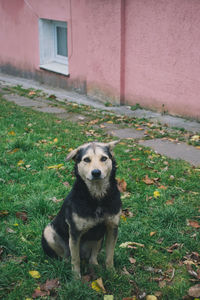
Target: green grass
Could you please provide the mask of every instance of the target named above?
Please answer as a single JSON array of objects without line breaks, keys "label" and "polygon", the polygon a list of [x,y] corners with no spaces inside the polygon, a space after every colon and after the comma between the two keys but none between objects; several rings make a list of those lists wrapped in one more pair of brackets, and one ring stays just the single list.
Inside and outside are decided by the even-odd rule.
[{"label": "green grass", "polygon": [[[5,101],[0,97],[0,187],[0,262],[1,266],[0,279],[0,298],[10,300],[32,298],[33,291],[48,279],[58,278],[60,285],[48,299],[103,299],[103,295],[93,290],[90,286],[91,282],[83,283],[72,278],[70,261],[59,261],[51,259],[45,256],[41,248],[41,233],[44,227],[57,213],[62,203],[51,199],[63,199],[67,194],[74,181],[73,168],[73,162],[64,162],[70,148],[74,148],[85,142],[94,140],[105,141],[110,140],[101,129],[94,130],[89,122],[84,124],[76,124],[61,120],[49,114],[39,113],[27,108],[22,108]],[[135,295],[138,299],[144,292],[148,295],[160,292],[162,299],[178,300],[186,295],[189,287],[193,284],[189,279],[194,279],[188,273],[183,259],[200,249],[199,229],[188,226],[188,220],[198,221],[200,205],[199,180],[200,174],[199,170],[182,161],[171,160],[142,147],[132,140],[125,140],[116,146],[115,153],[118,166],[117,177],[125,180],[127,184],[127,191],[122,194],[123,208],[127,208],[132,213],[130,217],[121,218],[118,240],[115,253],[115,272],[105,271],[105,251],[101,253],[99,258],[100,266],[95,272],[93,279],[102,277],[107,294],[114,295],[114,299],[121,299]],[[122,248],[118,245],[128,241],[144,244],[144,247]],[[106,115],[102,115],[98,112],[99,123],[111,120],[117,123],[117,118]],[[124,123],[131,127],[131,122],[135,124],[142,124],[143,120],[131,120],[123,118]],[[29,275],[29,270],[37,270],[42,277],[35,279]],[[83,107],[69,104],[64,107],[72,111],[74,107],[80,112]],[[15,215],[20,212],[25,212],[28,220],[23,220]],[[152,184],[148,185],[142,180],[147,176],[154,180]],[[83,275],[90,273],[88,266],[83,264],[82,269]],[[176,243],[180,245],[170,253],[166,250]],[[130,257],[137,259],[135,265],[129,262]],[[159,197],[154,197],[154,191],[159,191]],[[59,168],[47,168],[62,164]],[[124,266],[128,272],[130,275],[124,274]],[[173,271],[175,276],[170,277]],[[21,91],[27,96],[26,91]],[[199,269],[199,264],[194,267]],[[87,133],[93,129],[90,135]]]}]

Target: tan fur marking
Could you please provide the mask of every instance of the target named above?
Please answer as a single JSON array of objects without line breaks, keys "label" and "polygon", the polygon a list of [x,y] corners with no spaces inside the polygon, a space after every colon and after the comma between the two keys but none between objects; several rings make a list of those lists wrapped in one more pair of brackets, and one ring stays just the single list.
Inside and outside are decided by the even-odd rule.
[{"label": "tan fur marking", "polygon": [[65,257],[65,249],[64,244],[61,239],[51,225],[49,223],[44,230],[44,237],[51,248],[55,251],[57,255],[61,257]]},{"label": "tan fur marking", "polygon": [[83,232],[83,233],[87,231],[91,228],[95,226],[99,223],[103,221],[103,218],[83,218],[78,216],[78,214],[74,213],[72,214],[73,220],[74,222],[76,227],[79,231]]}]

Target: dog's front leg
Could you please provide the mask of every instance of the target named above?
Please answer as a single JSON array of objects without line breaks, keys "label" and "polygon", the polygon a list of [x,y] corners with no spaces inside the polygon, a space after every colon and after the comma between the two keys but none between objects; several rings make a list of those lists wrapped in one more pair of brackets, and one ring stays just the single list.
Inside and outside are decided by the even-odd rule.
[{"label": "dog's front leg", "polygon": [[115,245],[117,240],[118,230],[118,225],[110,224],[107,225],[106,242],[106,268],[113,268],[113,263],[114,253]]},{"label": "dog's front leg", "polygon": [[69,245],[71,254],[71,258],[72,270],[77,278],[79,278],[81,277],[80,270],[80,240],[81,236],[79,235],[75,237],[70,233],[69,241]]}]

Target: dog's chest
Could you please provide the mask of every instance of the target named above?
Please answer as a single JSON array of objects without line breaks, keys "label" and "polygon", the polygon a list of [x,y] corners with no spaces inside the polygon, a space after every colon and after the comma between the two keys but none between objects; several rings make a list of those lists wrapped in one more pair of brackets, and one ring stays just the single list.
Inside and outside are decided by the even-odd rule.
[{"label": "dog's chest", "polygon": [[82,231],[85,232],[99,224],[105,222],[105,224],[111,224],[118,225],[120,216],[120,211],[119,213],[115,215],[111,215],[107,213],[105,213],[103,209],[101,207],[97,207],[97,208],[94,213],[94,216],[92,217],[88,217],[84,218],[79,216],[78,214],[74,213],[72,215],[74,223],[78,231]]}]

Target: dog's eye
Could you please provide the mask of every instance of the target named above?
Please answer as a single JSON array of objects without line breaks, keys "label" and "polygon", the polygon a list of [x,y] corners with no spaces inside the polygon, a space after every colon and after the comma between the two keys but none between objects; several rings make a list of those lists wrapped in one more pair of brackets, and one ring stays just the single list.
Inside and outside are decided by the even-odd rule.
[{"label": "dog's eye", "polygon": [[85,161],[83,162],[90,163],[91,161],[92,160],[88,157],[85,157],[83,160]]},{"label": "dog's eye", "polygon": [[102,163],[103,162],[107,160],[107,157],[106,156],[102,156],[101,159]]}]

